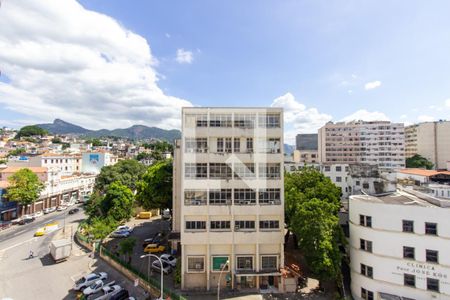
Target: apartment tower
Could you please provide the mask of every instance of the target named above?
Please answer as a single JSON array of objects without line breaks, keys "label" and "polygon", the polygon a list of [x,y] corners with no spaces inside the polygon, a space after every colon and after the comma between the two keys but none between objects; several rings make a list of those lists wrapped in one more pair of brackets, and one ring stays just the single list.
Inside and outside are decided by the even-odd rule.
[{"label": "apartment tower", "polygon": [[235,288],[241,290],[253,290],[266,289],[272,292],[283,291],[280,269],[284,266],[283,243],[284,213],[283,168],[283,116],[281,108],[182,108],[182,138],[174,163],[179,173],[174,175],[180,187],[174,196],[174,208],[181,210],[173,215],[180,220],[174,223],[180,233],[182,265],[182,289],[216,290],[217,286]]}]

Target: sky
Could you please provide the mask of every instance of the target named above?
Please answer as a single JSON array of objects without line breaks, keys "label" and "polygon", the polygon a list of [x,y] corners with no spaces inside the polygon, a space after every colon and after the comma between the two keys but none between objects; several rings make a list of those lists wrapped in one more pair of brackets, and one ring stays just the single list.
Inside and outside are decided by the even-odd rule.
[{"label": "sky", "polygon": [[375,1],[341,0],[280,1],[252,0],[209,1],[205,0],[180,1],[114,0],[2,0],[0,10],[0,126],[20,127],[26,124],[48,122],[58,118],[92,129],[125,127],[141,124],[169,129],[180,127],[181,106],[270,106],[283,107],[285,112],[285,140],[292,144],[296,133],[312,133],[329,121],[361,119],[368,120],[389,120],[406,124],[450,118],[450,1],[379,0]]}]

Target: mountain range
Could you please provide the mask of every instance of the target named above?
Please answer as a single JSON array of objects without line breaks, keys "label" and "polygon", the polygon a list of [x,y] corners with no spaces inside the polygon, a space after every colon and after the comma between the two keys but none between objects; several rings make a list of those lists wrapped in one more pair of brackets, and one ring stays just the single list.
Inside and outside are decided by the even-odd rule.
[{"label": "mountain range", "polygon": [[44,129],[53,134],[71,134],[80,135],[88,137],[101,137],[112,136],[133,139],[157,139],[166,140],[172,142],[173,140],[181,138],[181,132],[178,130],[166,130],[155,127],[150,127],[143,125],[134,125],[128,128],[108,130],[109,129],[92,130],[64,121],[60,119],[56,119],[52,122],[54,123],[40,124],[35,125]]}]

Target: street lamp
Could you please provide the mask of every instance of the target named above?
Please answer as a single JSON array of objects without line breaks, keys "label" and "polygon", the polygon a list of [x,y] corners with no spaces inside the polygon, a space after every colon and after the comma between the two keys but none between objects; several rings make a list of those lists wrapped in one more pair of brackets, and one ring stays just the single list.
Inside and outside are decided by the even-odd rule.
[{"label": "street lamp", "polygon": [[154,257],[158,259],[160,264],[161,275],[160,284],[160,288],[161,292],[160,297],[158,300],[163,300],[163,263],[161,259],[157,255],[151,254],[144,254],[146,255],[141,255],[140,258],[143,258],[148,257],[148,281],[150,282],[149,278],[150,262],[150,257]]},{"label": "street lamp", "polygon": [[217,291],[217,300],[220,300],[220,283],[222,274],[225,269],[229,264],[229,260],[227,260],[224,265],[223,265],[221,270],[219,274],[218,284]]}]

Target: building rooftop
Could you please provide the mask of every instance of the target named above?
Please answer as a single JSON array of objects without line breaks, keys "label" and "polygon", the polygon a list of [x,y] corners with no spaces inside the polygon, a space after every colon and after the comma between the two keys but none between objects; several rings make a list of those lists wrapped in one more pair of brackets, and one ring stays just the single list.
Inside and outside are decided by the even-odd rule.
[{"label": "building rooftop", "polygon": [[14,173],[22,169],[26,168],[31,170],[32,172],[37,173],[46,173],[48,172],[48,168],[44,167],[8,167],[3,169],[2,170],[1,168],[0,173]]},{"label": "building rooftop", "polygon": [[440,174],[449,175],[450,175],[450,171],[442,171],[430,170],[415,168],[406,168],[408,169],[403,169],[398,172],[400,173],[414,175],[424,176],[428,177]]}]

